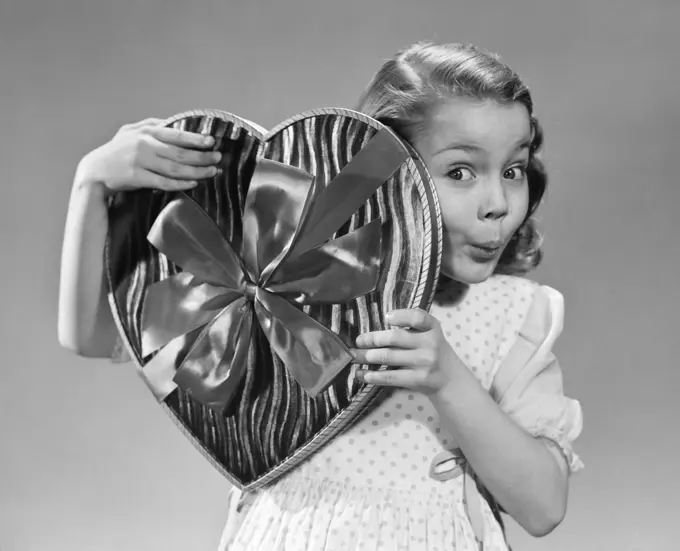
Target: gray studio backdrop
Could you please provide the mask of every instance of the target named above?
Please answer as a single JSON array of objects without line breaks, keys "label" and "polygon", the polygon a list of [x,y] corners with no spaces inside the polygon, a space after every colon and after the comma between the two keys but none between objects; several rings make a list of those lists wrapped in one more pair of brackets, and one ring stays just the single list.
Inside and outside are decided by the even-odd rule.
[{"label": "gray studio backdrop", "polygon": [[514,548],[525,551],[670,551],[678,548],[678,435],[680,368],[677,361],[680,251],[680,187],[678,183],[680,6],[675,0],[599,0],[486,2],[482,0],[365,0],[250,2],[240,0],[4,0],[0,8],[0,157],[2,164],[0,219],[3,366],[0,372],[0,550],[5,551],[211,550],[216,546],[226,511],[227,484],[190,446],[160,410],[132,367],[80,360],[59,348],[56,335],[58,268],[63,225],[73,171],[80,156],[109,137],[123,123],[199,107],[225,108],[269,127],[295,113],[322,105],[351,107],[375,69],[398,48],[421,39],[473,42],[500,53],[524,76],[532,89],[547,138],[545,156],[551,175],[550,190],[541,215],[547,246],[546,262],[534,277],[563,291],[566,299],[566,329],[556,351],[564,367],[567,392],[583,401],[586,427],[578,446],[588,469],[573,480],[568,520],[545,540],[533,540],[511,525]]}]

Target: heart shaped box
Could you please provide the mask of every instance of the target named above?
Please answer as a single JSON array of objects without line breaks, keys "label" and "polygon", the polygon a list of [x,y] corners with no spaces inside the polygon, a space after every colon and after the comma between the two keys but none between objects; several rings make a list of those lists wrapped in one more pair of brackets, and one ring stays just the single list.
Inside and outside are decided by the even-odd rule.
[{"label": "heart shaped box", "polygon": [[[324,246],[350,238],[353,231],[379,226],[379,257],[372,267],[378,269],[374,288],[363,295],[334,303],[298,303],[283,292],[288,314],[307,317],[349,348],[359,333],[385,328],[384,313],[397,308],[429,309],[438,280],[441,256],[442,224],[435,189],[422,160],[410,146],[377,121],[353,111],[328,108],[296,115],[267,133],[245,120],[227,112],[212,110],[186,111],[167,120],[167,126],[216,137],[215,149],[223,153],[222,173],[183,193],[140,190],[118,194],[111,205],[106,257],[110,305],[125,347],[162,406],[196,448],[233,484],[243,490],[254,490],[278,479],[353,424],[381,394],[381,388],[361,383],[354,377],[357,369],[370,368],[341,361],[330,376],[317,376],[311,383],[296,371],[294,353],[285,366],[276,350],[276,329],[265,305],[271,294],[258,288],[252,265],[244,268],[241,244],[263,249],[262,236],[252,237],[253,227],[275,241],[277,217],[253,226],[251,212],[259,205],[272,212],[271,203],[279,189],[275,176],[269,194],[253,196],[262,189],[260,173],[270,165],[279,171],[292,170],[294,178],[307,174],[317,190],[330,190],[332,181],[335,193],[318,200],[342,203],[346,194],[360,193],[364,184],[354,185],[352,180],[372,171],[374,189],[334,230]],[[154,290],[175,278],[195,292],[199,281],[165,254],[178,243],[177,221],[160,219],[181,212],[193,214],[194,222],[203,216],[203,234],[194,235],[194,254],[207,238],[209,226],[239,254],[242,270],[255,284],[242,285],[237,315],[253,324],[241,341],[233,336],[236,326],[212,338],[249,342],[236,352],[229,370],[206,366],[215,351],[210,338],[203,339],[204,356],[192,365],[204,370],[202,384],[220,375],[228,380],[231,396],[225,407],[216,408],[181,377],[181,364],[196,348],[197,331],[171,341],[183,331],[177,331],[149,349],[149,318],[169,331],[181,313],[169,294],[158,296],[152,309]],[[362,279],[360,275],[331,280],[341,273],[334,268],[325,272],[320,294]],[[274,319],[285,338],[294,324]],[[195,267],[193,274],[201,272],[200,262],[186,256],[184,262]],[[334,214],[331,210],[316,221],[322,225]],[[282,220],[289,205],[280,203]],[[216,345],[223,354],[225,345]]]}]

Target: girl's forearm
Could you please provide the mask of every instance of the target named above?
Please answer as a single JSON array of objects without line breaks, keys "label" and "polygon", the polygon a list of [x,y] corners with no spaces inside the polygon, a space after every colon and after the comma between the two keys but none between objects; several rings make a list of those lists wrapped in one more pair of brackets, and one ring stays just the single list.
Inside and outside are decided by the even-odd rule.
[{"label": "girl's forearm", "polygon": [[535,438],[526,432],[504,413],[469,371],[462,364],[459,375],[450,386],[429,397],[439,413],[444,426],[454,437],[472,468],[502,507],[533,536],[541,536],[550,532],[561,522],[566,511],[568,480],[566,469],[562,469],[559,463],[563,458],[556,458],[543,440]]},{"label": "girl's forearm", "polygon": [[104,186],[89,177],[86,167],[87,158],[81,162],[72,187],[64,233],[61,264],[59,303],[58,336],[62,346],[84,356],[109,357],[115,344],[115,326],[107,302],[103,254],[108,228],[107,198]]}]

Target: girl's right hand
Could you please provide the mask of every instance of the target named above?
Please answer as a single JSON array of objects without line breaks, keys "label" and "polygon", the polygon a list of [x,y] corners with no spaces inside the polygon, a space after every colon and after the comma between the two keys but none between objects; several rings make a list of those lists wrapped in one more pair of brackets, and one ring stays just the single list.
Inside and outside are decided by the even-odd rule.
[{"label": "girl's right hand", "polygon": [[115,194],[120,191],[148,188],[168,191],[178,191],[192,188],[197,185],[197,181],[215,176],[218,172],[217,165],[221,159],[220,153],[210,150],[214,145],[214,137],[166,127],[162,119],[147,119],[139,122],[123,126],[109,142],[94,150],[84,157],[79,167],[79,179],[101,186],[107,195]]}]

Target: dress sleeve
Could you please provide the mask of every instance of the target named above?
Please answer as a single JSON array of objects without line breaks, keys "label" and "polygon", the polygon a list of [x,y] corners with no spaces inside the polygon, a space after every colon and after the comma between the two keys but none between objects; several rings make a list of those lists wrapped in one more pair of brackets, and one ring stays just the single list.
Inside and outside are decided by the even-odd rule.
[{"label": "dress sleeve", "polygon": [[492,388],[492,394],[504,411],[531,435],[548,439],[561,450],[567,461],[571,474],[583,468],[583,464],[571,445],[581,433],[583,424],[582,410],[578,401],[565,396],[563,390],[563,378],[560,366],[552,351],[553,346],[563,327],[564,311],[564,301],[561,293],[547,286],[542,286],[537,289],[526,319],[515,344],[511,349],[496,374]]}]

